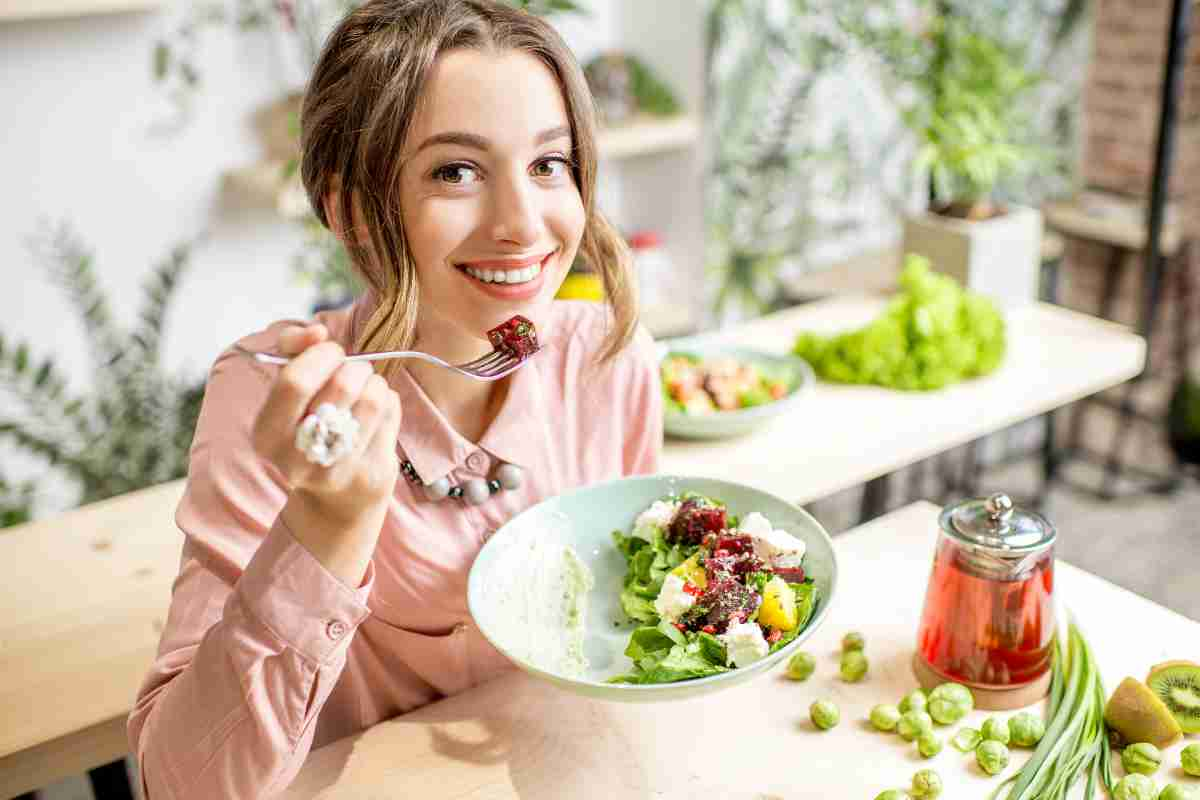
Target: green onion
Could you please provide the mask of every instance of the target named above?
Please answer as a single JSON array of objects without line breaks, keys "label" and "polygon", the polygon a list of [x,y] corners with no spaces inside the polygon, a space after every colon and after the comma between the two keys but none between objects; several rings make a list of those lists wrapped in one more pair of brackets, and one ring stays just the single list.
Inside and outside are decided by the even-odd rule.
[{"label": "green onion", "polygon": [[1084,797],[1088,800],[1094,797],[1097,785],[1103,786],[1111,795],[1114,788],[1107,731],[1103,718],[1106,693],[1090,647],[1073,620],[1068,619],[1067,641],[1065,645],[1060,634],[1056,641],[1047,713],[1048,721],[1046,733],[1028,762],[1017,772],[1010,776],[989,796],[989,800],[1063,800],[1072,786],[1086,774],[1087,780]]}]

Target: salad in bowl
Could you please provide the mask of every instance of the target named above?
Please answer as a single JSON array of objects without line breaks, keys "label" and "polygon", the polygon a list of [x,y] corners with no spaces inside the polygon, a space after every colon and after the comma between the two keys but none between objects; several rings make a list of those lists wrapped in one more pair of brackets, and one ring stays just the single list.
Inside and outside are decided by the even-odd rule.
[{"label": "salad in bowl", "polygon": [[687,438],[717,438],[744,433],[791,407],[816,381],[809,363],[794,355],[770,353],[699,339],[665,343],[659,362],[664,408],[664,428],[669,435]]},{"label": "salad in bowl", "polygon": [[699,494],[688,492],[658,500],[639,515],[629,535],[614,531],[614,541],[629,566],[621,593],[622,611],[641,624],[632,634],[625,653],[633,662],[631,671],[609,680],[628,683],[663,683],[708,676],[749,665],[786,646],[806,627],[819,603],[819,590],[804,569],[805,542],[784,530],[774,528],[766,516],[754,510],[741,519],[730,514],[722,502]]},{"label": "salad in bowl", "polygon": [[818,522],[801,508],[750,486],[706,478],[659,475],[629,477],[579,489],[543,501],[512,518],[485,543],[468,576],[468,604],[477,626],[490,643],[522,669],[563,688],[588,696],[625,701],[656,701],[698,695],[739,684],[787,659],[819,626],[829,611],[836,586],[837,564],[830,539]]}]

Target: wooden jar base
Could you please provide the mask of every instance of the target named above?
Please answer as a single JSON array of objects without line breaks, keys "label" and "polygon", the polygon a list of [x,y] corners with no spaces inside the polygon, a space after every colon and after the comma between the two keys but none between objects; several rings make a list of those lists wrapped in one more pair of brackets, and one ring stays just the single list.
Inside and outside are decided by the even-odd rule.
[{"label": "wooden jar base", "polygon": [[1000,688],[993,686],[976,684],[947,677],[936,671],[918,652],[913,655],[912,666],[914,673],[923,689],[928,691],[945,682],[958,682],[969,687],[975,699],[975,707],[984,710],[1003,711],[1026,707],[1039,701],[1048,694],[1051,681],[1051,673],[1048,669],[1042,676],[1032,682],[1012,687]]}]

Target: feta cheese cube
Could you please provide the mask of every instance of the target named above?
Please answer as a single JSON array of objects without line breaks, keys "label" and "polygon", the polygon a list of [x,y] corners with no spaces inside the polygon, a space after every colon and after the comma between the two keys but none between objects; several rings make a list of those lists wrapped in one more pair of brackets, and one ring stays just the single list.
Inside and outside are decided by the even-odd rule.
[{"label": "feta cheese cube", "polygon": [[773,529],[765,534],[759,533],[752,534],[753,547],[757,556],[775,568],[788,569],[801,566],[806,547],[803,541],[782,530]]},{"label": "feta cheese cube", "polygon": [[758,512],[751,512],[741,519],[739,525],[739,530],[753,537],[757,535],[765,536],[770,534],[772,530],[772,526],[765,516]]},{"label": "feta cheese cube", "polygon": [[636,519],[632,534],[635,537],[643,539],[648,542],[653,542],[655,528],[665,531],[673,519],[679,507],[680,503],[659,500],[655,502],[639,515]]},{"label": "feta cheese cube", "polygon": [[662,618],[671,622],[675,622],[689,609],[695,604],[695,597],[684,590],[685,582],[681,577],[673,574],[667,574],[659,594],[655,602],[656,613]]},{"label": "feta cheese cube", "polygon": [[735,665],[739,667],[744,667],[764,657],[769,653],[770,647],[763,636],[760,626],[754,622],[746,622],[731,625],[726,632],[720,636],[726,647],[727,653],[727,665]]}]

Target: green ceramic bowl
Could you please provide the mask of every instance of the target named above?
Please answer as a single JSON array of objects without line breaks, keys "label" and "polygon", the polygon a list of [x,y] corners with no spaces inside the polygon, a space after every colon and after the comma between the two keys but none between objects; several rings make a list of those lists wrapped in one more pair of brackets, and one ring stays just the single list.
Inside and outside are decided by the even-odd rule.
[{"label": "green ceramic bowl", "polygon": [[706,359],[717,356],[730,356],[742,361],[761,365],[775,374],[791,376],[792,389],[780,399],[763,405],[731,411],[719,411],[703,415],[691,415],[674,410],[668,405],[664,412],[664,430],[667,435],[691,439],[718,439],[745,434],[767,421],[800,405],[816,383],[816,377],[810,365],[798,356],[774,353],[732,345],[715,336],[701,336],[690,338],[667,340],[659,344],[660,361],[669,353],[689,353]]},{"label": "green ceramic bowl", "polygon": [[[488,540],[474,562],[468,578],[468,605],[476,624],[492,645],[523,669],[565,689],[588,696],[621,701],[659,701],[699,695],[733,686],[762,675],[790,657],[825,620],[836,591],[837,563],[830,538],[820,524],[804,510],[777,497],[745,485],[712,479],[671,476],[640,476],[621,479],[577,490],[545,501],[514,517]],[[636,625],[625,623],[618,599],[626,569],[624,559],[614,546],[611,532],[618,529],[628,533],[636,516],[656,499],[689,489],[725,502],[733,515],[761,512],[775,525],[806,542],[805,568],[818,587],[820,602],[808,625],[788,646],[751,665],[707,678],[657,685],[607,684],[605,679],[625,672],[633,666],[623,652]],[[531,544],[549,541],[569,543],[594,576],[594,585],[587,597],[588,606],[582,648],[590,665],[581,675],[573,676],[546,662],[531,644],[561,636],[561,615],[550,624],[544,605],[530,602],[524,587],[544,581],[546,572],[521,559]]]}]

